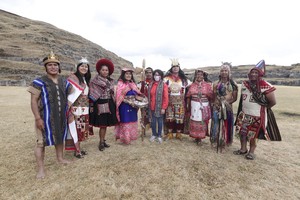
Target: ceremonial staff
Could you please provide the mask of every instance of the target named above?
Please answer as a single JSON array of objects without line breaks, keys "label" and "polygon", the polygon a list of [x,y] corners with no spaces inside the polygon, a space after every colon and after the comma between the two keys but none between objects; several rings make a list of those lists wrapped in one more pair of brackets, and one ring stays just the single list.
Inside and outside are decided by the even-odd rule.
[{"label": "ceremonial staff", "polygon": [[[146,108],[142,108],[141,111],[141,117],[140,121],[142,133],[141,134],[142,141],[144,141],[145,131],[146,131],[144,121],[146,113],[147,112],[143,109],[148,109]],[[146,62],[144,58],[142,62],[142,67],[141,82],[141,92],[144,93],[145,85],[145,68]]]}]

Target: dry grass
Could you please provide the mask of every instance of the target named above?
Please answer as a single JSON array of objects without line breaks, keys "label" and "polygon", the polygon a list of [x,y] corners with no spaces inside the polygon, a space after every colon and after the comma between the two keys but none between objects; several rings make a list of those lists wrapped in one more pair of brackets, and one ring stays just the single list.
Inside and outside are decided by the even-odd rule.
[{"label": "dry grass", "polygon": [[[283,142],[272,142],[260,141],[257,150],[257,159],[253,161],[247,161],[241,156],[234,156],[231,152],[239,147],[239,143],[236,138],[233,145],[221,154],[211,148],[207,138],[201,146],[196,146],[190,138],[186,136],[181,142],[176,140],[168,141],[160,145],[148,142],[148,138],[143,142],[139,139],[129,146],[125,146],[114,141],[112,128],[107,136],[107,140],[113,146],[101,153],[97,148],[98,138],[97,134],[81,145],[90,153],[84,159],[76,160],[71,164],[65,166],[57,164],[53,147],[46,148],[46,157],[45,161],[47,173],[47,177],[43,180],[35,180],[36,166],[33,151],[35,138],[33,128],[34,121],[30,108],[30,95],[26,92],[26,88],[18,87],[0,87],[1,125],[2,129],[1,134],[0,199],[300,199],[300,163],[299,148],[300,140],[299,136],[300,122],[299,118],[300,114],[300,87],[290,87],[278,86],[276,94],[278,104],[274,109],[283,138]],[[73,159],[72,152],[66,152],[66,158]],[[151,135],[149,130],[147,136]]]}]

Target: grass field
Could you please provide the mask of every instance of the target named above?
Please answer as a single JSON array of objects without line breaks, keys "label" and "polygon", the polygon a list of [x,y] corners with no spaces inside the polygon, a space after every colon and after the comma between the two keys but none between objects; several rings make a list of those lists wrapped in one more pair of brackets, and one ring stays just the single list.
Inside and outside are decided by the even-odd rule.
[{"label": "grass field", "polygon": [[[239,141],[235,139],[233,145],[229,147],[222,153],[218,153],[210,147],[209,138],[205,139],[201,145],[197,146],[190,137],[184,136],[183,141],[173,140],[167,141],[160,145],[156,143],[149,143],[150,131],[147,132],[147,137],[143,143],[140,139],[127,146],[122,145],[114,140],[113,129],[109,129],[107,140],[111,147],[102,152],[97,149],[98,139],[97,134],[82,144],[82,147],[90,153],[82,159],[74,159],[72,152],[65,152],[65,157],[75,161],[68,165],[59,165],[56,161],[54,147],[47,147],[45,163],[47,176],[42,180],[35,180],[36,166],[33,150],[35,145],[34,120],[30,108],[30,96],[25,87],[0,87],[0,113],[2,130],[0,134],[1,157],[0,174],[0,199],[123,199],[264,199],[293,200],[300,199],[300,103],[300,87],[293,87],[277,86],[276,94],[277,104],[273,109],[280,129],[283,141],[275,142],[259,141],[255,161],[249,161],[240,156],[233,155],[232,151],[239,148]],[[237,103],[233,106],[236,112]],[[99,130],[94,128],[95,134]]]}]

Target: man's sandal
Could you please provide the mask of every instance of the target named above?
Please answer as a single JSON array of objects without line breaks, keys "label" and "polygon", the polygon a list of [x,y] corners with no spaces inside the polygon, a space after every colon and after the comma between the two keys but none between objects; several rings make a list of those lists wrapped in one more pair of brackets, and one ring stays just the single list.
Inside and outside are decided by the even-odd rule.
[{"label": "man's sandal", "polygon": [[236,155],[243,155],[248,153],[248,150],[244,151],[244,152],[239,149],[240,150],[233,151],[233,154]]},{"label": "man's sandal", "polygon": [[255,155],[253,153],[249,153],[244,157],[248,160],[254,160],[255,159]]}]

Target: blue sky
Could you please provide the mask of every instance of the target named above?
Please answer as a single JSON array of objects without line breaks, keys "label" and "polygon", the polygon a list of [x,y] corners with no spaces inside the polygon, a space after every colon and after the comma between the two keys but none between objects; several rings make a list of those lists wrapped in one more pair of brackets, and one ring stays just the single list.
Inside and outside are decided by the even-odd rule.
[{"label": "blue sky", "polygon": [[135,67],[142,65],[142,60],[146,58],[146,66],[167,70],[170,66],[170,58],[178,58],[182,68],[195,68],[209,66],[219,66],[222,61],[230,61],[233,65],[254,64],[265,58],[267,64],[288,65],[300,62],[300,33],[298,4],[297,0],[225,0],[171,0],[125,0],[87,0],[83,1],[75,0],[0,0],[0,9],[15,13],[24,17],[49,23],[57,27],[79,35],[132,62]]}]

